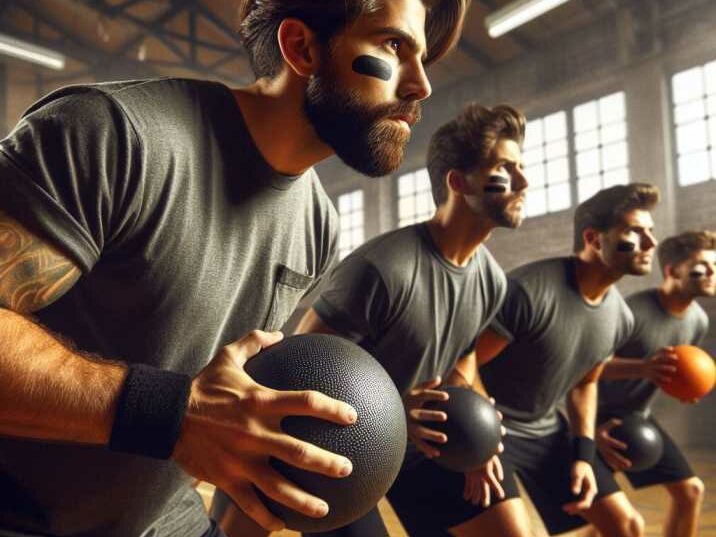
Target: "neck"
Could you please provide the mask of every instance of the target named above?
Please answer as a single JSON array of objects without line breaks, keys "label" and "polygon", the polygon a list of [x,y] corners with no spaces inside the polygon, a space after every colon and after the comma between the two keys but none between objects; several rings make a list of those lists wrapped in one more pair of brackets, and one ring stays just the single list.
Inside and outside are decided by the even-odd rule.
[{"label": "neck", "polygon": [[660,302],[666,311],[676,316],[680,316],[686,311],[693,301],[694,297],[684,293],[677,288],[673,283],[667,279],[662,284],[658,291],[658,295]]},{"label": "neck", "polygon": [[300,175],[312,166],[333,154],[333,150],[319,139],[303,111],[303,101],[305,93],[305,82],[290,78],[284,73],[272,80],[261,79],[250,86],[232,90],[253,141],[268,164],[275,170],[285,175]]},{"label": "neck", "polygon": [[576,266],[576,279],[579,291],[583,298],[590,304],[597,304],[601,302],[611,286],[621,278],[622,274],[617,274],[610,270],[599,258],[585,250],[578,254]]},{"label": "neck", "polygon": [[428,223],[428,228],[433,239],[443,257],[456,266],[466,266],[479,247],[489,236],[494,226],[488,219],[464,210],[451,210],[447,204],[440,206],[433,217]]}]

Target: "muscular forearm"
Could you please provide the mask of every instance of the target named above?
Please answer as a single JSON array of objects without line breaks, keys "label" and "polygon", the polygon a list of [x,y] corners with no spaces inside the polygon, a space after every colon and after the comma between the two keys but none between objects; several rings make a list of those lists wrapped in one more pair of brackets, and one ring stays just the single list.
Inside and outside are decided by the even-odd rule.
[{"label": "muscular forearm", "polygon": [[644,360],[639,359],[621,358],[615,357],[605,364],[602,374],[602,378],[609,380],[644,378]]},{"label": "muscular forearm", "polygon": [[106,444],[109,440],[117,399],[127,371],[123,365],[86,357],[72,350],[39,326],[15,312],[0,307],[0,435],[22,437],[85,444]]},{"label": "muscular forearm", "polygon": [[568,395],[567,400],[567,411],[572,433],[576,436],[585,436],[590,438],[594,438],[596,414],[597,402],[597,381],[581,383],[573,388]]}]

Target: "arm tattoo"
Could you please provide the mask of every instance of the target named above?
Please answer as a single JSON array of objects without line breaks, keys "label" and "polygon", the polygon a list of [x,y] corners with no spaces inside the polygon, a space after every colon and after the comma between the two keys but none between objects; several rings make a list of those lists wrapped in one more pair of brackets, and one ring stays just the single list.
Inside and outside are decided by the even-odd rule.
[{"label": "arm tattoo", "polygon": [[40,309],[55,301],[71,288],[81,275],[76,265],[53,247],[40,239],[6,214],[0,211],[0,306],[21,313],[29,313]]}]

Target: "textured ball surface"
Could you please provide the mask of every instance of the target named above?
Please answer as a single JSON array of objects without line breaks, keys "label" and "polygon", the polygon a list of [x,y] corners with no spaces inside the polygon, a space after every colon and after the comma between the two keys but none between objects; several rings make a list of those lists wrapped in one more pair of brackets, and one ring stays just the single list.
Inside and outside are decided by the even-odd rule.
[{"label": "textured ball surface", "polygon": [[497,453],[498,446],[501,440],[501,424],[495,408],[489,401],[473,390],[459,387],[447,386],[439,389],[449,393],[448,401],[432,402],[425,407],[447,413],[447,422],[430,422],[428,427],[445,433],[449,439],[446,444],[434,444],[440,452],[440,456],[434,459],[438,464],[452,471],[465,472],[473,470],[481,466]]},{"label": "textured ball surface", "polygon": [[649,420],[638,414],[630,414],[622,419],[622,424],[615,427],[611,430],[610,435],[626,444],[628,449],[623,454],[631,461],[632,465],[628,470],[639,471],[648,469],[659,461],[663,453],[663,438],[659,431]]},{"label": "textured ball surface", "polygon": [[350,426],[342,426],[311,417],[289,416],[282,421],[282,428],[286,433],[348,458],[353,463],[353,472],[346,478],[332,478],[303,470],[274,459],[270,462],[279,472],[303,489],[327,502],[330,508],[327,517],[317,519],[306,516],[263,496],[270,510],[285,522],[288,528],[305,532],[327,531],[348,524],[367,513],[388,490],[397,476],[404,456],[407,441],[405,416],[401,397],[386,371],[369,353],[354,343],[336,336],[320,334],[308,334],[289,337],[263,351],[247,362],[245,368],[248,374],[260,384],[279,390],[315,390],[352,405],[358,413],[358,421]]},{"label": "textured ball surface", "polygon": [[704,397],[713,389],[716,378],[716,368],[710,355],[698,347],[689,345],[681,345],[673,348],[679,360],[675,363],[676,371],[669,382],[661,383],[660,388],[670,395],[683,401],[690,401]]}]

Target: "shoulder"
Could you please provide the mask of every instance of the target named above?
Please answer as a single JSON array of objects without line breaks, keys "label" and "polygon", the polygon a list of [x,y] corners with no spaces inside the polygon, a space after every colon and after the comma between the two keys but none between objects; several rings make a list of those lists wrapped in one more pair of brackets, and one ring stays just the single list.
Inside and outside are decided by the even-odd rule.
[{"label": "shoulder", "polygon": [[556,293],[561,289],[567,286],[568,268],[569,258],[550,258],[526,264],[514,269],[508,273],[509,280],[518,286],[527,296],[547,299]]},{"label": "shoulder", "polygon": [[691,307],[695,319],[699,327],[707,331],[710,323],[709,316],[702,306],[698,302],[694,301]]},{"label": "shoulder", "polygon": [[502,295],[506,292],[507,286],[507,277],[504,271],[486,246],[482,245],[477,252],[478,260],[478,265],[481,277],[491,283],[492,285],[500,290]]}]

